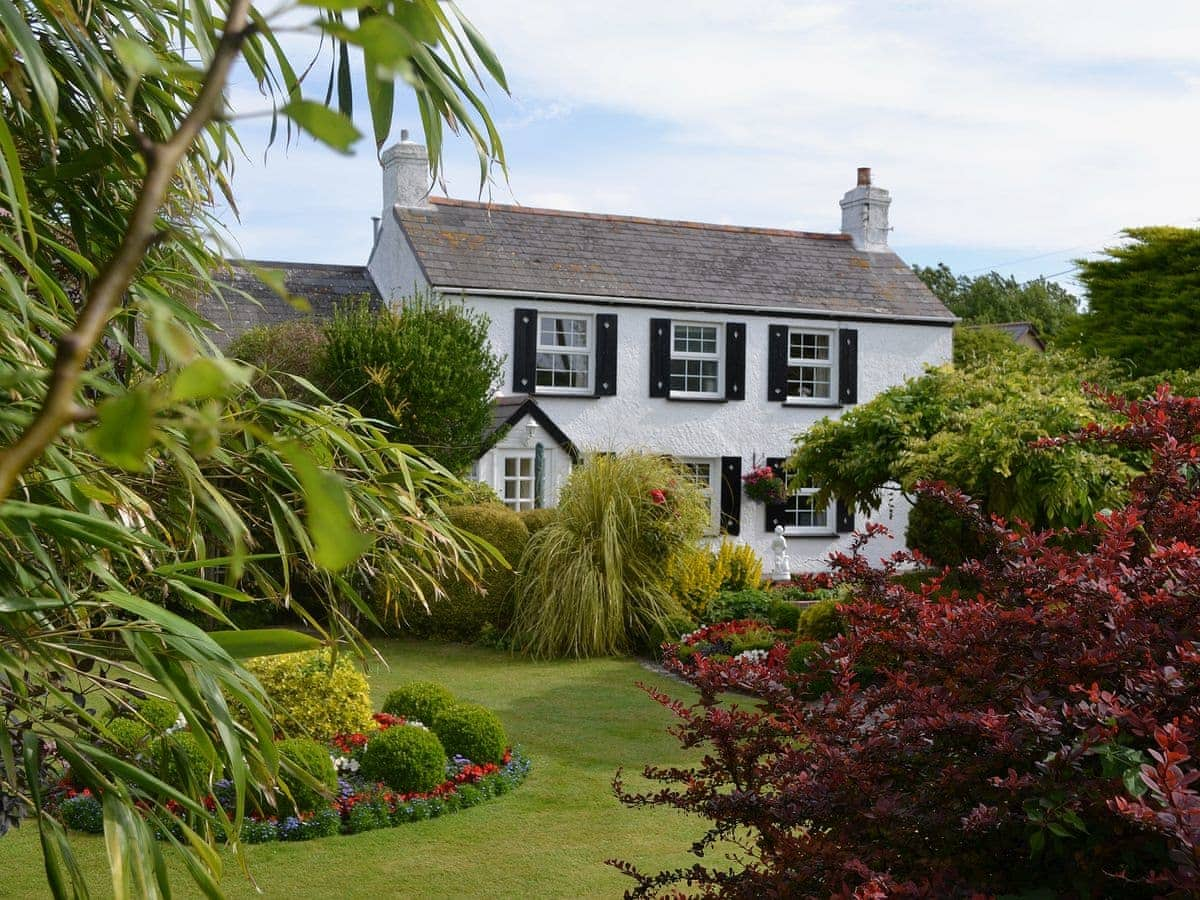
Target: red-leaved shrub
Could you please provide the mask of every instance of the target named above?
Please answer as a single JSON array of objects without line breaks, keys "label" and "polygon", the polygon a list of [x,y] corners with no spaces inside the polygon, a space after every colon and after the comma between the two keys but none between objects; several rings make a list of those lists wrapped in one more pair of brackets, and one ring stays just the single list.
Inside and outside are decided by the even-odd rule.
[{"label": "red-leaved shrub", "polygon": [[761,665],[693,658],[685,668],[669,650],[666,664],[698,687],[701,700],[693,706],[647,689],[677,716],[676,735],[705,754],[694,768],[646,769],[657,790],[627,792],[619,772],[614,787],[625,804],[674,806],[710,820],[709,830],[692,849],[700,860],[688,868],[651,874],[614,860],[635,882],[627,896],[676,895],[684,886],[705,897],[965,897],[1040,892],[1071,897],[1197,896],[1200,892],[1200,793],[1196,793],[1200,655],[1200,399],[1174,397],[1163,387],[1152,400],[1134,403],[1106,398],[1128,423],[1042,443],[1034,452],[1053,453],[1067,441],[1104,441],[1147,456],[1151,468],[1131,484],[1129,503],[1074,531],[1032,531],[984,516],[968,498],[942,485],[926,485],[922,493],[947,505],[979,531],[986,553],[960,568],[978,592],[942,590],[938,579],[914,592],[892,578],[905,553],[872,568],[863,551],[874,525],[850,553],[833,557],[834,579],[855,585],[853,599],[842,607],[847,633],[825,643],[806,670],[794,675],[772,658]]}]

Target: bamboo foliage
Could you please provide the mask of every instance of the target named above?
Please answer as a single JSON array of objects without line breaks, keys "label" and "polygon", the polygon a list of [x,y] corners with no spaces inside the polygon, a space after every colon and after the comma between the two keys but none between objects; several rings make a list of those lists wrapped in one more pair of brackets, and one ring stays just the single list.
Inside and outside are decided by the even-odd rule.
[{"label": "bamboo foliage", "polygon": [[[221,840],[237,851],[247,795],[273,796],[279,764],[273,741],[277,728],[269,702],[240,659],[339,643],[366,650],[355,624],[374,615],[367,591],[428,591],[445,570],[471,570],[480,550],[441,515],[438,498],[456,485],[445,469],[387,438],[349,407],[259,396],[250,386],[254,373],[214,352],[188,299],[208,290],[219,261],[211,201],[230,192],[228,174],[241,145],[224,101],[224,79],[240,57],[274,104],[272,138],[303,130],[341,150],[358,135],[350,121],[349,59],[360,50],[368,60],[368,103],[378,146],[391,128],[392,80],[398,76],[418,93],[436,171],[443,128],[460,131],[478,148],[483,178],[504,153],[472,76],[486,72],[504,88],[499,62],[454,6],[430,0],[403,0],[361,8],[347,2],[306,3],[312,30],[331,39],[330,83],[339,82],[334,109],[305,98],[305,84],[273,33],[274,21],[246,0],[0,0],[0,538],[0,835],[24,817],[37,819],[49,888],[56,897],[87,897],[90,886],[53,811],[55,783],[65,770],[102,800],[112,892],[119,897],[170,896],[163,852],[176,851],[204,895],[220,896]],[[208,765],[177,784],[122,754],[108,732],[108,716],[146,693],[176,702]],[[229,607],[263,599],[295,609],[309,631],[236,632],[227,624]],[[202,802],[213,778],[230,778],[238,800],[232,816]]]}]

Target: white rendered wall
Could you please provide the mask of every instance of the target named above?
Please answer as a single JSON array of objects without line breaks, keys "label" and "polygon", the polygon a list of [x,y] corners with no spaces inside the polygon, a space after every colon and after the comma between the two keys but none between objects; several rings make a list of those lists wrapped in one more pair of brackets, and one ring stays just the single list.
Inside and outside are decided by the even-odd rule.
[{"label": "white rendered wall", "polygon": [[[533,453],[537,444],[542,443],[544,465],[543,478],[544,491],[543,495],[544,507],[556,507],[560,486],[572,468],[570,456],[538,425],[528,416],[523,416],[507,434],[479,459],[475,467],[475,477],[491,486],[503,497],[503,459],[506,452]],[[533,425],[532,433],[527,427],[528,423]]]},{"label": "white rendered wall", "polygon": [[[657,309],[635,305],[603,305],[539,299],[466,295],[466,304],[489,316],[491,343],[506,358],[500,393],[514,394],[512,367],[514,311],[517,307],[572,314],[617,313],[619,353],[616,397],[558,396],[542,391],[535,395],[538,404],[582,452],[636,450],[697,458],[741,457],[743,474],[757,461],[790,455],[795,439],[822,417],[839,417],[843,408],[783,404],[766,401],[768,329],[771,324],[834,329],[847,326],[858,330],[858,399],[864,403],[883,390],[922,373],[925,367],[950,361],[952,352],[952,329],[944,326],[864,321],[800,319],[703,310]],[[650,319],[655,318],[717,323],[742,322],[747,326],[745,400],[724,402],[680,401],[648,397]],[[384,301],[408,295],[417,267],[394,220],[386,224],[369,266]],[[822,569],[830,551],[848,546],[851,534],[834,537],[789,536],[789,553],[794,571]],[[903,548],[908,505],[901,497],[891,497],[870,518],[890,528],[893,539],[875,541],[869,550],[874,559]],[[765,530],[765,509],[742,494],[740,541],[752,546],[769,565],[772,533]],[[480,460],[480,478],[495,485],[494,453]],[[522,442],[523,424],[508,435],[508,441]],[[568,466],[559,460],[554,493]],[[547,506],[551,495],[547,452]],[[867,517],[858,514],[855,527],[862,528]]]}]

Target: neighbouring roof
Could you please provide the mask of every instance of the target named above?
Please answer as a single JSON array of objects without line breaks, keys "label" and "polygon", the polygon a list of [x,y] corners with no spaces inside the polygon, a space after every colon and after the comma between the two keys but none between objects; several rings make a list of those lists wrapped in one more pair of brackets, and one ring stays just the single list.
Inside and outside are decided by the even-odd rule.
[{"label": "neighbouring roof", "polygon": [[994,328],[1008,333],[1014,341],[1041,350],[1045,351],[1045,343],[1033,323],[1029,322],[1010,322],[1006,323],[990,323],[968,326],[974,328]]},{"label": "neighbouring roof", "polygon": [[856,251],[848,236],[560,211],[433,198],[431,208],[395,207],[395,214],[431,286],[444,289],[477,289],[702,303],[953,321],[954,317],[896,254]]},{"label": "neighbouring roof", "polygon": [[[231,261],[229,270],[218,275],[218,287],[214,294],[202,298],[197,304],[197,311],[221,330],[217,343],[224,344],[253,327],[273,324],[310,315],[319,318],[331,317],[335,304],[365,296],[374,304],[381,303],[379,293],[365,266],[249,260]],[[298,310],[281,298],[252,271],[252,267],[282,272],[285,288],[293,295],[305,298],[312,307],[309,313]]]},{"label": "neighbouring roof", "polygon": [[488,451],[527,415],[540,425],[555,442],[575,461],[580,460],[580,453],[573,443],[536,402],[530,395],[522,394],[495,397],[492,404],[493,419],[491,424],[485,431],[480,456]]}]

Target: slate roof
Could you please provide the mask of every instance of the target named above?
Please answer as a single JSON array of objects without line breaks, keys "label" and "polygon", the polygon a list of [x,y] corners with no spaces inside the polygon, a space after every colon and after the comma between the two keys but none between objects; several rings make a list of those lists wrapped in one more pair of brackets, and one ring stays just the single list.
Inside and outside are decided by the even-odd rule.
[{"label": "slate roof", "polygon": [[519,423],[527,414],[536,421],[563,450],[576,462],[581,458],[579,451],[567,436],[536,402],[532,396],[525,394],[516,394],[496,397],[492,405],[492,424],[485,429],[480,457],[506,434],[508,429]]},{"label": "slate roof", "polygon": [[842,314],[953,321],[954,317],[895,254],[856,251],[848,236],[561,211],[433,198],[431,208],[396,207],[394,212],[431,286],[444,289],[481,289],[669,301]]},{"label": "slate roof", "polygon": [[1034,324],[1030,322],[988,323],[966,326],[972,328],[994,328],[1005,332],[1016,342],[1021,343],[1022,339],[1026,339],[1040,350],[1045,350],[1045,343]]},{"label": "slate roof", "polygon": [[[219,288],[214,294],[202,298],[196,305],[197,311],[221,330],[213,336],[217,343],[223,346],[250,328],[277,323],[310,315],[319,318],[330,318],[336,303],[366,296],[375,304],[381,303],[379,293],[365,266],[340,265],[249,260],[231,261],[229,271],[218,275]],[[300,312],[282,299],[247,268],[247,265],[284,272],[284,285],[291,294],[306,298],[311,306],[311,313]]]}]

